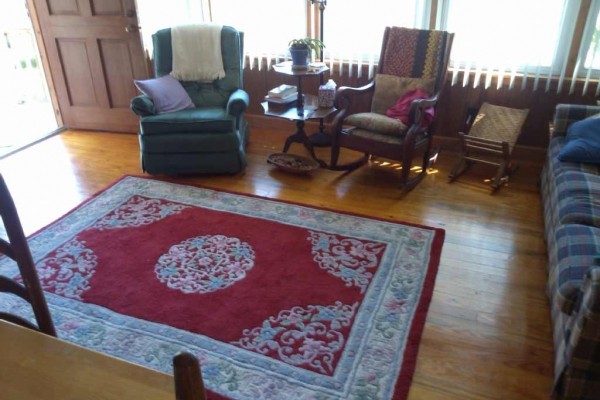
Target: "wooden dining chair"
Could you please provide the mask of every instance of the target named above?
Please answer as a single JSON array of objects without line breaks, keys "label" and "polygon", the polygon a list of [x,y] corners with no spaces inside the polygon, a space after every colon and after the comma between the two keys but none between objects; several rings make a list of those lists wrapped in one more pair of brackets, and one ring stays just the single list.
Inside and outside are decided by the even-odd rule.
[{"label": "wooden dining chair", "polygon": [[187,352],[180,352],[174,356],[173,361],[174,370],[175,388],[176,400],[205,400],[207,399],[204,386],[198,359],[193,355]]},{"label": "wooden dining chair", "polygon": [[35,318],[37,322],[37,326],[22,316],[15,315],[7,312],[0,311],[0,319],[33,329],[52,336],[57,336],[55,329],[35,267],[31,254],[13,199],[1,174],[0,175],[0,214],[8,240],[0,237],[0,253],[15,261],[19,269],[23,284],[8,277],[0,275],[0,292],[11,293],[23,299],[31,304]]}]

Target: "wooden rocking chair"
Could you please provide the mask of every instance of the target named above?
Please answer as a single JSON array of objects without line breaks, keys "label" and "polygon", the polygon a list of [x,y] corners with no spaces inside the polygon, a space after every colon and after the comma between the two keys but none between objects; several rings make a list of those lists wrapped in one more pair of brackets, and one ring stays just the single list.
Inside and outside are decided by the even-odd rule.
[{"label": "wooden rocking chair", "polygon": [[528,114],[529,109],[516,109],[483,103],[478,112],[471,112],[467,120],[466,133],[459,132],[461,151],[460,158],[448,177],[451,183],[455,180],[475,163],[482,163],[499,167],[491,185],[492,193],[499,189],[503,183],[507,182],[509,177],[515,169],[512,163],[511,157],[514,146],[520,135],[522,126]]},{"label": "wooden rocking chair", "polygon": [[[400,189],[409,191],[425,177],[430,163],[433,131],[425,121],[427,110],[436,107],[445,82],[454,34],[444,31],[411,29],[400,27],[387,27],[384,31],[383,43],[376,76],[374,80],[359,88],[342,87],[336,92],[335,105],[339,111],[332,123],[331,169],[348,171],[353,170],[367,163],[371,156],[381,157],[402,162]],[[431,96],[426,99],[415,99],[410,102],[408,123],[387,116],[386,111],[395,104],[397,100],[408,92],[417,89],[422,89]],[[341,147],[362,153],[362,158],[342,164],[338,163]],[[354,110],[353,103],[357,103],[361,96],[372,96],[370,110]],[[411,175],[413,159],[418,150],[422,150],[422,163],[418,173]]]}]

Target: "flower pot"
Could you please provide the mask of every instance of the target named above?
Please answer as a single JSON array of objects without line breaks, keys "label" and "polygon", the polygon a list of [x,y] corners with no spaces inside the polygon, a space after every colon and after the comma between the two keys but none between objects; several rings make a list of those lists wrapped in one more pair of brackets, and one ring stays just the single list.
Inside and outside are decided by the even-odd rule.
[{"label": "flower pot", "polygon": [[292,59],[292,69],[304,69],[308,68],[309,49],[301,49],[291,48],[289,49]]}]

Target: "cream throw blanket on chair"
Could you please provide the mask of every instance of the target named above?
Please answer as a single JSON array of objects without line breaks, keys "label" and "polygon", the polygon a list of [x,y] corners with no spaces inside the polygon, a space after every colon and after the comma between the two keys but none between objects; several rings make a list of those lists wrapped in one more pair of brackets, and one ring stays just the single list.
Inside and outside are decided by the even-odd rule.
[{"label": "cream throw blanket on chair", "polygon": [[172,27],[171,34],[173,57],[171,75],[178,80],[189,81],[211,81],[216,79],[225,77],[221,49],[221,35],[222,25],[212,24],[205,24],[183,25]]}]

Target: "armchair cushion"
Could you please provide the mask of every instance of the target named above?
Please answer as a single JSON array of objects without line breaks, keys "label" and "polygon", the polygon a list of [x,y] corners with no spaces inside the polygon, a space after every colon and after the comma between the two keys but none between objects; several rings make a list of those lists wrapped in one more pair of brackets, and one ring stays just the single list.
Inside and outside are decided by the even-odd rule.
[{"label": "armchair cushion", "polygon": [[225,109],[217,107],[205,107],[201,108],[188,109],[171,113],[148,116],[141,119],[141,130],[140,134],[144,136],[175,133],[200,135],[204,133],[227,133],[235,131],[235,117],[227,114]]},{"label": "armchair cushion", "polygon": [[400,77],[392,75],[380,74],[375,75],[375,87],[371,107],[371,111],[377,113],[385,115],[387,110],[395,105],[395,103],[407,92],[419,88],[428,93],[433,93],[435,83],[435,79],[427,79]]},{"label": "armchair cushion", "polygon": [[407,131],[407,126],[400,120],[376,113],[372,112],[367,112],[365,113],[361,113],[353,114],[347,117],[344,122],[357,128],[374,132],[381,134],[393,136],[401,136]]},{"label": "armchair cushion", "polygon": [[136,87],[144,94],[152,99],[156,112],[160,114],[178,111],[186,109],[193,108],[194,104],[189,95],[178,80],[169,75],[165,75],[159,78],[144,80],[134,80]]},{"label": "armchair cushion", "polygon": [[576,122],[569,126],[566,137],[567,141],[565,145],[558,155],[559,161],[596,164],[600,164],[600,114]]}]

